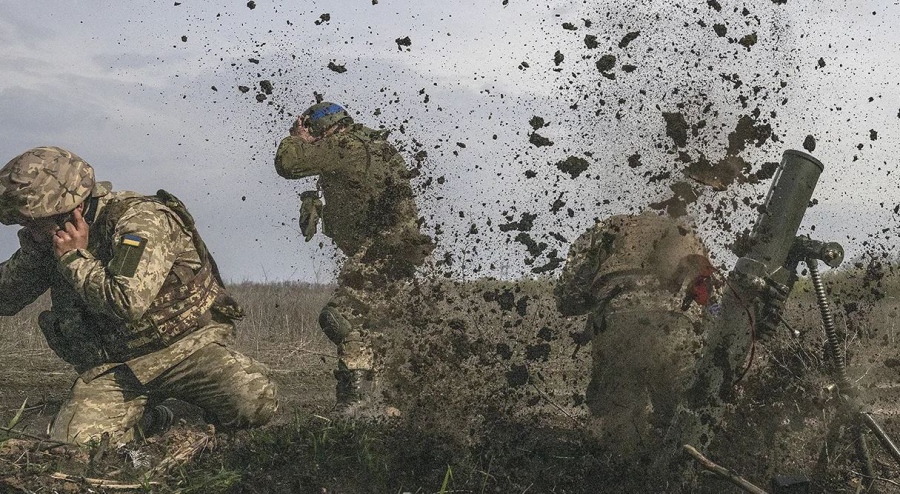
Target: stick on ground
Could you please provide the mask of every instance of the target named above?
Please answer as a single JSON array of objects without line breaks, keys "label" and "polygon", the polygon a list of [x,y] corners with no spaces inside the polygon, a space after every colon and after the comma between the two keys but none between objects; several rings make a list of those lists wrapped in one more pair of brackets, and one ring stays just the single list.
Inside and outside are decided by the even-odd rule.
[{"label": "stick on ground", "polygon": [[94,487],[100,487],[112,490],[142,490],[149,486],[156,486],[161,484],[157,482],[149,482],[145,484],[131,484],[105,479],[90,478],[66,474],[59,472],[54,472],[49,477],[59,480],[76,483],[86,483]]},{"label": "stick on ground", "polygon": [[736,485],[744,490],[753,494],[767,494],[767,492],[751,483],[728,469],[717,464],[707,458],[690,445],[684,445],[683,449],[689,454],[706,470]]}]

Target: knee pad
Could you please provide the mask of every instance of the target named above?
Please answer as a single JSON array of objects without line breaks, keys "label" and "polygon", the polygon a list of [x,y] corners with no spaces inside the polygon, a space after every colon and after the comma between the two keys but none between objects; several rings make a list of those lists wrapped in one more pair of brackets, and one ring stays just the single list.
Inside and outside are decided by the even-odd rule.
[{"label": "knee pad", "polygon": [[318,323],[321,329],[330,340],[337,345],[343,343],[347,336],[350,334],[351,328],[350,322],[332,306],[326,306],[320,313],[318,319]]}]

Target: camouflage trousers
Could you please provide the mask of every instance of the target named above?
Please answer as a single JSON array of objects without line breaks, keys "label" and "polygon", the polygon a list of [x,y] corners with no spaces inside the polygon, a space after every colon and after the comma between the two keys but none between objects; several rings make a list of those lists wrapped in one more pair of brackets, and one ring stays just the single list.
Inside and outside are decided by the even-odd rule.
[{"label": "camouflage trousers", "polygon": [[100,437],[104,432],[109,433],[112,444],[122,444],[140,435],[139,424],[146,410],[168,398],[174,398],[196,405],[205,411],[208,420],[223,430],[262,425],[268,422],[277,410],[276,385],[269,379],[267,367],[215,341],[204,346],[147,383],[142,384],[126,364],[119,365],[87,382],[82,376],[75,380],[68,397],[51,425],[50,435],[53,440],[83,443]]},{"label": "camouflage trousers", "polygon": [[399,302],[405,287],[410,284],[408,280],[392,280],[386,276],[379,262],[363,262],[364,250],[360,253],[346,260],[342,266],[338,276],[338,286],[332,297],[326,304],[319,316],[319,325],[326,334],[337,346],[338,360],[338,370],[373,370],[377,368],[381,359],[379,341],[384,330],[388,329],[403,308]]},{"label": "camouflage trousers", "polygon": [[681,302],[666,292],[647,290],[620,295],[607,303],[602,310],[591,315],[587,323],[593,327],[591,379],[586,394],[586,402],[592,414],[596,430],[606,442],[626,456],[652,447],[672,418],[676,406],[690,382],[693,370],[700,353],[702,342],[698,329],[701,309],[697,306],[684,313],[678,307]]}]

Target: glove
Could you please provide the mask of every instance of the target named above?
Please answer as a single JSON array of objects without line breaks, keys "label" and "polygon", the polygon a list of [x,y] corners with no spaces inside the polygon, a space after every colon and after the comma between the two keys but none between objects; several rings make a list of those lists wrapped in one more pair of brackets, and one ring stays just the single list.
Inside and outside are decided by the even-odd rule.
[{"label": "glove", "polygon": [[317,191],[307,191],[300,194],[301,204],[299,215],[299,226],[306,242],[310,241],[317,231],[318,222],[323,208],[323,204],[320,199]]}]

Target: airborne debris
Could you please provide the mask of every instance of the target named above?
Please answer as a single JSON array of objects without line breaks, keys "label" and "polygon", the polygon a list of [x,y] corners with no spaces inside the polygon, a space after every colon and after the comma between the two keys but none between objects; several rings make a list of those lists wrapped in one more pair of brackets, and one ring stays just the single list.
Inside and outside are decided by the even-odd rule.
[{"label": "airborne debris", "polygon": [[397,49],[402,51],[403,47],[410,47],[412,44],[411,40],[409,36],[408,36],[401,38],[397,38],[395,41],[398,47],[399,48]]},{"label": "airborne debris", "polygon": [[666,211],[671,217],[676,218],[684,216],[687,214],[686,206],[694,202],[699,198],[697,194],[689,184],[685,182],[678,182],[670,186],[670,190],[674,193],[672,197],[666,200],[660,202],[652,203],[649,206],[653,209]]},{"label": "airborne debris", "polygon": [[547,247],[547,244],[543,242],[536,242],[527,232],[519,232],[515,238],[516,241],[526,246],[526,249],[531,256],[536,257],[540,255]]},{"label": "airborne debris", "polygon": [[343,73],[347,70],[344,65],[340,65],[336,64],[332,61],[330,61],[327,66],[327,68],[337,73]]},{"label": "airborne debris", "polygon": [[534,129],[532,130],[537,130],[545,126],[545,120],[541,117],[537,116],[533,116],[529,121],[529,125]]},{"label": "airborne debris", "polygon": [[557,251],[553,251],[547,255],[548,259],[548,262],[541,266],[538,266],[531,269],[531,272],[535,274],[540,274],[552,272],[562,265],[564,260],[556,255]]},{"label": "airborne debris", "polygon": [[549,139],[540,135],[536,131],[529,135],[529,142],[533,145],[537,147],[548,146],[552,146],[554,143]]},{"label": "airborne debris", "polygon": [[[520,220],[516,222],[512,222],[501,225],[498,227],[501,232],[505,232],[513,230],[524,231],[529,231],[532,229],[534,221],[537,217],[537,214],[526,213],[522,213]],[[513,217],[509,217],[510,221]]]},{"label": "airborne debris", "polygon": [[773,177],[778,168],[780,164],[777,162],[766,162],[761,165],[760,170],[753,174],[757,180],[766,180]]},{"label": "airborne debris", "polygon": [[246,4],[249,9],[255,9],[256,5],[255,1],[251,0]]},{"label": "airborne debris", "polygon": [[260,89],[267,95],[271,95],[273,90],[273,86],[270,80],[260,80],[259,83]]},{"label": "airborne debris", "polygon": [[747,143],[751,141],[756,141],[756,147],[762,146],[772,135],[772,129],[770,124],[757,125],[754,119],[749,115],[743,115],[739,120],[734,131],[728,135],[728,145],[727,154],[733,156],[738,154],[745,149]]},{"label": "airborne debris", "polygon": [[325,13],[320,15],[319,19],[318,19],[313,23],[316,25],[320,25],[324,23],[329,22],[331,19],[330,13]]},{"label": "airborne debris", "polygon": [[599,45],[599,44],[597,40],[597,36],[593,35],[586,35],[584,39],[585,46],[589,49],[596,49]]},{"label": "airborne debris", "polygon": [[614,68],[616,61],[616,57],[611,54],[606,54],[601,57],[596,63],[597,69],[601,72],[607,72]]},{"label": "airborne debris", "polygon": [[574,156],[570,156],[565,160],[557,162],[555,165],[561,172],[569,174],[572,179],[576,178],[589,167],[589,162],[582,158]]},{"label": "airborne debris", "polygon": [[637,168],[641,166],[642,164],[640,160],[640,154],[636,153],[628,157],[628,166],[631,168]]},{"label": "airborne debris", "polygon": [[662,114],[666,124],[666,135],[671,138],[678,147],[685,147],[687,144],[687,133],[689,126],[687,123],[683,114],[679,112],[664,112]]},{"label": "airborne debris", "polygon": [[757,34],[756,32],[746,35],[740,39],[738,43],[745,47],[749,51],[752,46],[756,44],[758,40],[757,38]]},{"label": "airborne debris", "polygon": [[816,142],[815,138],[811,135],[807,135],[803,143],[803,148],[811,153],[815,150],[816,146]]},{"label": "airborne debris", "polygon": [[523,365],[516,364],[511,366],[507,374],[507,381],[510,387],[520,387],[528,383],[528,379],[529,379],[527,367]]},{"label": "airborne debris", "polygon": [[634,31],[626,34],[618,44],[619,48],[625,48],[635,39],[640,35],[640,31]]},{"label": "airborne debris", "polygon": [[742,158],[738,156],[726,156],[715,164],[711,164],[704,156],[700,158],[690,164],[684,171],[685,175],[698,182],[709,186],[718,191],[724,191],[735,182],[739,183],[743,183],[747,181],[744,171],[749,169],[749,164]]}]

